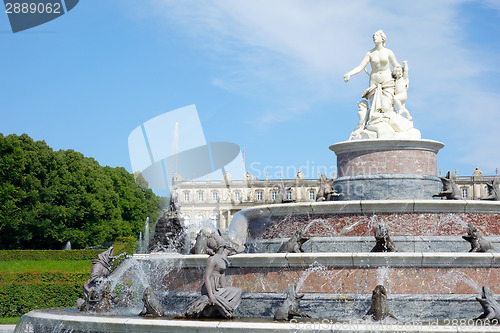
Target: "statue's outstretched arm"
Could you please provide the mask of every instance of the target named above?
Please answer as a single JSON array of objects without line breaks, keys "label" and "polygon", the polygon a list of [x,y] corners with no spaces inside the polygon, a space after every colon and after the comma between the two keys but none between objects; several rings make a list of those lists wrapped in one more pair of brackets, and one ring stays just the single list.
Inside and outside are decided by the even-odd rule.
[{"label": "statue's outstretched arm", "polygon": [[364,57],[360,64],[349,72],[344,75],[344,81],[347,82],[349,81],[350,77],[351,76],[360,73],[368,64],[370,60],[369,52],[367,52]]}]

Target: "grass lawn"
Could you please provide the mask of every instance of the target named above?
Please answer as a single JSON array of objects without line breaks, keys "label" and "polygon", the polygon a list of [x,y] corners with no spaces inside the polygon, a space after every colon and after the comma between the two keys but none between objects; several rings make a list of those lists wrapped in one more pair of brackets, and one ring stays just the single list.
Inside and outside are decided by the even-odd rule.
[{"label": "grass lawn", "polygon": [[0,272],[5,273],[41,272],[59,271],[72,272],[88,272],[89,274],[92,267],[92,260],[85,260],[73,261],[69,260],[65,261],[57,260],[46,260],[42,261],[32,260],[21,260],[19,261],[0,261]]},{"label": "grass lawn", "polygon": [[17,324],[21,317],[6,317],[4,318],[0,318],[0,325],[13,324]]}]

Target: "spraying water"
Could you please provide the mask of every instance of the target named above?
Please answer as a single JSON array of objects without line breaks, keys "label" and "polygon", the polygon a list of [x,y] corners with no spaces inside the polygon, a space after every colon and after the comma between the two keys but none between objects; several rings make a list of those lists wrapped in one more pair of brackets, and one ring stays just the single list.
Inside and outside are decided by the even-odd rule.
[{"label": "spraying water", "polygon": [[147,217],[146,220],[144,228],[144,234],[143,245],[142,250],[143,248],[143,253],[146,253],[148,249],[149,243],[149,217]]},{"label": "spraying water", "polygon": [[68,241],[63,248],[63,250],[71,250],[71,243],[72,242]]}]

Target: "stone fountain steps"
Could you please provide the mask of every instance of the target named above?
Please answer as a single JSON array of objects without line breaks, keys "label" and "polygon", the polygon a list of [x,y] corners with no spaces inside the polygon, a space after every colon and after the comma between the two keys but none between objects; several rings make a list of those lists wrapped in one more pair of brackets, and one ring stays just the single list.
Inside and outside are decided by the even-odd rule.
[{"label": "stone fountain steps", "polygon": [[[243,317],[270,317],[285,298],[284,292],[290,283],[295,283],[299,293],[305,294],[300,304],[300,309],[320,321],[325,318],[343,322],[362,318],[370,306],[372,292],[377,284],[382,284],[388,289],[388,303],[392,313],[401,321],[405,322],[417,317],[419,322],[437,322],[441,323],[456,321],[465,322],[482,314],[481,307],[475,298],[482,285],[488,285],[496,292],[500,270],[500,253],[431,253],[427,252],[397,253],[343,253],[247,253],[230,256],[231,266],[226,272],[228,283],[243,290],[243,299],[236,315]],[[167,273],[158,287],[158,293],[166,310],[173,315],[186,308],[200,293],[207,255],[151,254],[133,256],[139,261],[157,267],[161,266],[176,267]],[[468,327],[465,331],[474,331],[474,327]]]},{"label": "stone fountain steps", "polygon": [[[471,245],[460,236],[390,236],[398,252],[469,252]],[[342,237],[311,237],[311,239],[303,244],[302,249],[305,252],[370,252],[375,245],[375,240],[373,236],[346,236]],[[276,253],[280,247],[289,238],[277,238],[275,239],[262,239],[254,240],[246,244],[249,253]],[[483,237],[488,240],[496,249],[500,249],[500,236]]]},{"label": "stone fountain steps", "polygon": [[[434,295],[465,294],[477,294],[483,285],[489,286],[496,294],[500,293],[498,289],[500,273],[500,253],[414,253],[275,253],[238,254],[230,257],[231,266],[227,271],[227,279],[232,286],[240,288],[247,293],[272,293],[285,291],[290,283],[295,283],[305,293],[348,294],[370,294],[377,284],[383,284],[393,294],[425,294]],[[136,260],[152,267],[170,267],[158,280],[155,289],[184,292],[198,292],[201,288],[207,255],[153,254],[151,255],[134,255]]]},{"label": "stone fountain steps", "polygon": [[[391,237],[412,236],[416,238],[402,239],[415,243],[408,246],[410,251],[412,247],[417,251],[433,251],[433,245],[439,251],[446,250],[446,240],[457,240],[457,243],[465,243],[460,237],[466,234],[467,223],[473,223],[484,237],[500,237],[500,202],[455,200],[367,200],[365,201],[333,202],[323,202],[265,205],[245,209],[235,216],[231,224],[229,232],[230,236],[242,243],[250,243],[290,237],[300,228],[305,228],[307,237],[332,237],[341,242],[343,237],[365,237],[372,236],[374,227],[379,224],[385,224]],[[421,248],[418,239],[436,241],[436,244],[431,244],[431,248]],[[456,237],[454,238],[437,238],[435,237]],[[241,236],[249,234],[249,238]],[[446,251],[454,251],[453,247]]]},{"label": "stone fountain steps", "polygon": [[[456,295],[434,295],[394,294],[388,293],[388,305],[391,312],[402,322],[411,321],[418,312],[419,322],[432,322],[438,321],[443,323],[447,320],[469,320],[482,314],[481,307],[475,299],[476,295],[472,294]],[[329,294],[305,293],[300,303],[300,310],[318,320],[318,318],[338,321],[361,320],[371,306],[371,294]],[[286,298],[286,293],[243,293],[242,301],[235,314],[238,318],[272,318],[276,310]],[[173,316],[179,315],[182,311],[188,307],[189,303],[197,298],[201,294],[197,292],[166,292],[158,295],[164,300],[163,305],[167,313]]]}]

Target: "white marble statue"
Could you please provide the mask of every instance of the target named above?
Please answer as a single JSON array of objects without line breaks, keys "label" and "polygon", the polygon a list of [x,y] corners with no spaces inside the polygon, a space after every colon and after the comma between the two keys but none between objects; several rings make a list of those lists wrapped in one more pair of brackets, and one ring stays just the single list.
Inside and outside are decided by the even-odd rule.
[{"label": "white marble statue", "polygon": [[[359,123],[348,140],[387,138],[401,138],[420,139],[420,132],[413,127],[412,119],[405,105],[409,80],[408,75],[408,66],[406,61],[403,62],[404,66],[399,65],[392,51],[385,47],[386,35],[380,30],[372,35],[375,47],[367,52],[359,65],[344,75],[345,83],[349,81],[350,77],[363,71],[369,63],[372,71],[369,75],[369,87],[364,92],[362,97],[370,101],[370,107],[363,101],[358,102]],[[394,104],[398,109],[397,113]]]}]

